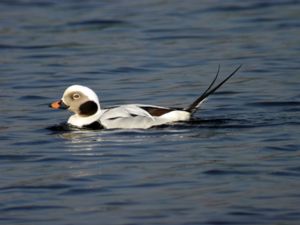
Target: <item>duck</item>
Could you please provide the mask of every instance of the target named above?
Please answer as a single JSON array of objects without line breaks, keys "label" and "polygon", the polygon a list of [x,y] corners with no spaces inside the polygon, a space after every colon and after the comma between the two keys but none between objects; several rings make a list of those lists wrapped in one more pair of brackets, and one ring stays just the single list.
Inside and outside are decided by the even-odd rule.
[{"label": "duck", "polygon": [[52,109],[66,109],[73,113],[69,118],[67,122],[68,125],[81,129],[148,129],[156,126],[172,124],[173,123],[191,120],[193,115],[204,101],[218,89],[235,74],[240,69],[242,65],[239,65],[234,71],[218,84],[214,86],[215,83],[219,75],[220,69],[220,65],[213,80],[204,92],[188,106],[183,108],[167,107],[154,105],[140,104],[127,104],[105,108],[101,108],[99,99],[96,93],[88,87],[76,84],[68,87],[64,92],[62,98],[49,104]]}]

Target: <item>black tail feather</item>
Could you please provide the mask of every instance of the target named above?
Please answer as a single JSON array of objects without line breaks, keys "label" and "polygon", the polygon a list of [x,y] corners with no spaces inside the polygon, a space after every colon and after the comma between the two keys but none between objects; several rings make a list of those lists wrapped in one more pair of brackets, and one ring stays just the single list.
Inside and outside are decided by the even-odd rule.
[{"label": "black tail feather", "polygon": [[[214,79],[209,86],[199,98],[201,98],[201,97],[206,95],[212,87],[217,79],[219,75],[220,69],[220,63],[218,66],[218,69]],[[190,107],[194,104],[198,103],[197,102],[197,100],[190,106]],[[195,106],[196,108],[196,105]]]},{"label": "black tail feather", "polygon": [[200,97],[195,100],[190,106],[184,109],[185,110],[192,113],[195,112],[195,111],[201,102],[202,101],[208,97],[208,96],[212,94],[218,89],[238,71],[242,66],[241,64],[239,67],[238,67],[228,76],[221,82],[213,88],[212,88],[214,84],[218,77],[220,70],[220,65],[219,65],[217,73],[214,79],[209,86]]}]

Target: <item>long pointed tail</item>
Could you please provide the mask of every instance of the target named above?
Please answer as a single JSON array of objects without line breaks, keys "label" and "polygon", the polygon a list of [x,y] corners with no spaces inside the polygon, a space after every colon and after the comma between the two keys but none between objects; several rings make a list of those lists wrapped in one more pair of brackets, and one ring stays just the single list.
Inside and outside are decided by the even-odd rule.
[{"label": "long pointed tail", "polygon": [[213,86],[215,83],[219,75],[220,70],[220,66],[219,64],[217,73],[214,79],[209,86],[200,97],[197,98],[191,105],[184,109],[186,111],[191,112],[189,113],[194,113],[201,104],[208,96],[212,94],[218,89],[238,71],[242,66],[243,65],[238,66],[234,71],[221,82],[217,85],[214,88]]}]

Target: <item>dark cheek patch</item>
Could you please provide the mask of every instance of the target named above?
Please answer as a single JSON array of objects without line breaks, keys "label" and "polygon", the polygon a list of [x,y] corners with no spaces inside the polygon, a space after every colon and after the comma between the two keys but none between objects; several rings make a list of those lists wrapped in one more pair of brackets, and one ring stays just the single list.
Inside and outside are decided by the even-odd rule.
[{"label": "dark cheek patch", "polygon": [[92,101],[88,101],[84,103],[79,107],[80,113],[80,115],[89,116],[93,115],[94,114],[98,111],[98,107],[96,103]]}]

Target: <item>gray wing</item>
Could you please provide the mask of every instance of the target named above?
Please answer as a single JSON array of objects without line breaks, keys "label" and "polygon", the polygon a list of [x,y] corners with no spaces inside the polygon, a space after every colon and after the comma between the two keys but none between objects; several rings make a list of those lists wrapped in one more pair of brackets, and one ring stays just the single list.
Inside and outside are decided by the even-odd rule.
[{"label": "gray wing", "polygon": [[108,109],[105,109],[101,117],[100,116],[100,121],[105,127],[109,129],[120,128],[127,128],[146,129],[153,126],[162,124],[165,121],[157,117],[174,110],[162,107],[150,105],[138,105],[132,104],[130,105],[124,105]]}]

